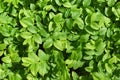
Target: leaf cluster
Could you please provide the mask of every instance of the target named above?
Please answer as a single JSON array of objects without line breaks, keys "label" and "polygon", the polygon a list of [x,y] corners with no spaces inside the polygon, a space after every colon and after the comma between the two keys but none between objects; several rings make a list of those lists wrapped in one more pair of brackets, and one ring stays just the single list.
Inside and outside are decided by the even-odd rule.
[{"label": "leaf cluster", "polygon": [[119,80],[120,78],[120,50],[120,24],[119,26],[120,20],[120,0],[0,0],[0,80]]}]

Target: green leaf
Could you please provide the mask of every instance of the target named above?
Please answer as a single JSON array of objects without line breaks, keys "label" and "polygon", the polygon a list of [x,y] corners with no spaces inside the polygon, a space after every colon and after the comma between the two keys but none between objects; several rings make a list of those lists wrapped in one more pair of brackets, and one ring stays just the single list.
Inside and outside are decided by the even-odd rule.
[{"label": "green leaf", "polygon": [[22,78],[19,74],[9,73],[9,80],[22,80]]},{"label": "green leaf", "polygon": [[70,59],[76,60],[80,60],[82,57],[82,51],[79,47],[77,50],[72,50],[72,55],[71,53]]},{"label": "green leaf", "polygon": [[113,57],[109,59],[109,64],[117,63],[119,59],[114,55]]},{"label": "green leaf", "polygon": [[72,64],[73,65],[73,69],[75,69],[75,70],[83,66],[84,62],[79,61],[75,61],[75,59]]},{"label": "green leaf", "polygon": [[107,53],[103,56],[102,60],[103,62],[108,59],[110,58],[110,54],[108,53]]},{"label": "green leaf", "polygon": [[20,58],[18,53],[14,52],[13,51],[10,55],[12,62],[20,62],[21,58]]},{"label": "green leaf", "polygon": [[16,74],[15,77],[16,75],[16,80],[22,80],[22,78],[20,74]]},{"label": "green leaf", "polygon": [[90,34],[89,36],[89,34],[85,34],[80,36],[80,41],[83,42],[87,42],[89,39]]},{"label": "green leaf", "polygon": [[83,66],[84,62],[74,60],[70,60],[68,59],[64,62],[69,65],[67,66],[70,68],[74,67],[72,68],[74,69],[78,69],[78,68]]},{"label": "green leaf", "polygon": [[48,28],[49,33],[50,32],[53,31],[53,22],[50,22]]},{"label": "green leaf", "polygon": [[8,56],[4,57],[3,56],[2,61],[6,63],[11,63],[11,58]]},{"label": "green leaf", "polygon": [[39,34],[35,34],[34,36],[33,34],[33,37],[36,43],[41,44],[42,44],[42,39],[40,35]]},{"label": "green leaf", "polygon": [[39,70],[39,63],[35,63],[31,65],[30,68],[31,73],[35,76],[36,76]]},{"label": "green leaf", "polygon": [[67,36],[65,32],[54,32],[52,36],[53,39],[57,40],[58,39],[62,40],[66,40],[67,37],[65,36]]},{"label": "green leaf", "polygon": [[3,24],[10,23],[12,22],[12,18],[7,15],[8,14],[4,12],[3,14],[0,14],[0,24],[3,23]]},{"label": "green leaf", "polygon": [[100,39],[101,40],[97,40],[96,43],[96,50],[99,51],[103,51],[105,48],[106,44]]},{"label": "green leaf", "polygon": [[31,10],[35,10],[35,5],[34,4],[30,4],[30,8]]},{"label": "green leaf", "polygon": [[64,47],[62,41],[58,40],[56,40],[55,42],[54,40],[54,45],[58,50],[63,51]]},{"label": "green leaf", "polygon": [[110,22],[109,18],[105,17],[104,15],[99,12],[95,13],[93,13],[91,17],[91,28],[95,29],[96,30],[97,30],[104,26],[104,22],[108,27]]},{"label": "green leaf", "polygon": [[116,17],[119,17],[119,15],[116,9],[114,8],[116,7],[112,7],[112,11]]},{"label": "green leaf", "polygon": [[83,6],[86,7],[90,5],[91,4],[91,0],[83,0]]},{"label": "green leaf", "polygon": [[72,71],[72,74],[73,80],[78,80],[78,76],[76,72]]},{"label": "green leaf", "polygon": [[52,10],[53,6],[52,5],[48,5],[43,8],[48,11]]},{"label": "green leaf", "polygon": [[112,73],[112,69],[108,63],[105,63],[105,68],[108,73]]},{"label": "green leaf", "polygon": [[28,58],[32,59],[32,61],[37,62],[39,61],[39,57],[33,52],[31,52],[28,54]]},{"label": "green leaf", "polygon": [[34,24],[33,20],[32,19],[28,17],[25,17],[21,19],[20,22],[23,27],[33,26]]},{"label": "green leaf", "polygon": [[91,26],[86,26],[85,29],[86,32],[93,35],[96,35],[97,31],[96,33],[96,29],[95,31],[92,27],[91,29]]},{"label": "green leaf", "polygon": [[88,55],[95,55],[96,52],[93,50],[88,50],[90,51],[86,51],[84,52]]},{"label": "green leaf", "polygon": [[67,2],[66,2],[62,5],[67,8],[71,8],[72,7],[71,3]]},{"label": "green leaf", "polygon": [[27,67],[33,63],[33,60],[27,57],[22,57],[22,63],[23,61],[22,65],[26,67]]},{"label": "green leaf", "polygon": [[101,28],[99,31],[99,35],[104,35],[105,36],[107,29],[108,28]]},{"label": "green leaf", "polygon": [[68,36],[68,40],[73,41],[74,41],[78,40],[80,36],[79,35],[71,34],[69,35]]},{"label": "green leaf", "polygon": [[0,2],[0,13],[2,13],[3,12],[5,7],[3,3],[2,2],[1,0]]},{"label": "green leaf", "polygon": [[39,67],[40,69],[39,70],[39,74],[44,77],[44,75],[48,73],[49,67],[47,63],[43,61],[39,63]]},{"label": "green leaf", "polygon": [[47,61],[49,59],[49,55],[45,54],[46,53],[41,50],[38,51],[38,56],[41,62],[42,61]]},{"label": "green leaf", "polygon": [[49,38],[44,42],[43,47],[46,48],[50,48],[53,44],[53,42],[52,38]]},{"label": "green leaf", "polygon": [[112,7],[115,3],[117,0],[107,0],[107,2],[108,6]]},{"label": "green leaf", "polygon": [[0,51],[0,56],[2,56],[4,52],[5,51]]},{"label": "green leaf", "polygon": [[73,24],[73,25],[77,24],[79,29],[83,29],[84,27],[84,23],[82,19],[81,18],[77,18],[77,20],[76,18]]},{"label": "green leaf", "polygon": [[59,6],[61,6],[61,4],[60,0],[55,0],[55,3]]},{"label": "green leaf", "polygon": [[43,28],[40,26],[39,27],[39,32],[41,35],[42,36],[47,38],[48,36],[49,38],[49,35],[47,31]]},{"label": "green leaf", "polygon": [[64,15],[61,13],[59,13],[55,15],[53,19],[54,19],[54,21],[56,24],[60,22],[63,22],[64,21],[62,17]]},{"label": "green leaf", "polygon": [[93,69],[93,67],[85,67],[85,69],[87,72],[91,72]]},{"label": "green leaf", "polygon": [[0,50],[2,50],[6,49],[6,47],[7,45],[3,43],[1,43],[0,46]]},{"label": "green leaf", "polygon": [[27,79],[30,80],[38,80],[31,74],[27,74]]},{"label": "green leaf", "polygon": [[19,1],[20,0],[4,0],[4,2],[12,3],[16,8],[17,6],[17,5]]},{"label": "green leaf", "polygon": [[73,26],[73,20],[71,19],[66,19],[66,24],[67,28],[71,30]]},{"label": "green leaf", "polygon": [[27,28],[29,32],[33,33],[37,33],[37,28],[34,26],[30,26]]},{"label": "green leaf", "polygon": [[87,43],[85,47],[85,49],[95,50],[93,49],[95,49],[95,45],[91,44],[92,43]]},{"label": "green leaf", "polygon": [[32,34],[29,32],[21,32],[21,34],[20,34],[22,38],[27,39],[28,39],[32,38]]},{"label": "green leaf", "polygon": [[100,3],[107,1],[105,0],[96,0]]},{"label": "green leaf", "polygon": [[93,56],[89,55],[91,56],[84,56],[83,59],[88,60],[92,60],[93,58]]},{"label": "green leaf", "polygon": [[100,72],[95,72],[93,73],[92,74],[93,80],[109,80],[109,79],[104,73]]},{"label": "green leaf", "polygon": [[4,79],[6,75],[5,76],[5,71],[1,69],[0,70],[0,79]]},{"label": "green leaf", "polygon": [[82,13],[83,8],[82,10],[82,8],[78,9],[76,8],[72,8],[71,13],[73,19],[74,19],[78,18],[78,20],[80,16]]}]

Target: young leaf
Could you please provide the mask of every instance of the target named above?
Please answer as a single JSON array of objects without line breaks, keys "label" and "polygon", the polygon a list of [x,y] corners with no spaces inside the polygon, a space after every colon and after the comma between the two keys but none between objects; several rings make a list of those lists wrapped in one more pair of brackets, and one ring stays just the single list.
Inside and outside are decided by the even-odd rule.
[{"label": "young leaf", "polygon": [[26,67],[27,67],[33,63],[33,60],[27,57],[22,57],[22,63],[23,61],[22,65]]},{"label": "young leaf", "polygon": [[42,44],[42,39],[40,35],[39,34],[35,34],[33,37],[36,43]]},{"label": "young leaf", "polygon": [[112,69],[108,63],[105,63],[105,68],[108,73],[112,73]]},{"label": "young leaf", "polygon": [[53,44],[53,42],[52,38],[49,38],[44,42],[43,47],[46,48],[50,48]]},{"label": "young leaf", "polygon": [[72,7],[71,3],[67,2],[66,2],[62,5],[67,8],[71,8]]},{"label": "young leaf", "polygon": [[50,22],[48,28],[49,33],[50,32],[53,31],[53,22]]},{"label": "young leaf", "polygon": [[27,28],[28,30],[29,31],[32,33],[37,33],[37,29],[36,26],[30,26]]},{"label": "young leaf", "polygon": [[117,0],[107,0],[107,2],[108,6],[112,7],[115,3]]},{"label": "young leaf", "polygon": [[21,34],[20,34],[22,38],[26,39],[30,39],[32,36],[33,35],[29,32],[21,32]]},{"label": "young leaf", "polygon": [[45,74],[48,73],[49,67],[47,63],[43,61],[39,63],[39,69],[40,67],[39,72],[39,74],[44,77]]},{"label": "young leaf", "polygon": [[28,17],[25,17],[21,19],[20,22],[23,27],[33,26],[34,24],[33,25],[33,20],[32,19]]},{"label": "young leaf", "polygon": [[76,18],[73,24],[73,25],[77,24],[79,28],[79,29],[83,29],[84,27],[84,23],[82,19],[81,18],[77,18],[77,20]]},{"label": "young leaf", "polygon": [[0,50],[4,50],[5,49],[7,45],[3,43],[1,43],[0,46]]},{"label": "young leaf", "polygon": [[57,39],[54,43],[54,45],[58,50],[63,51],[64,47],[62,41],[58,40]]},{"label": "young leaf", "polygon": [[35,76],[36,76],[39,70],[39,64],[37,63],[35,63],[31,65],[30,68],[31,73]]},{"label": "young leaf", "polygon": [[55,0],[56,4],[59,6],[61,6],[61,4],[60,0]]},{"label": "young leaf", "polygon": [[83,6],[86,7],[90,5],[91,4],[91,0],[83,0]]},{"label": "young leaf", "polygon": [[72,71],[72,74],[73,80],[78,80],[78,76],[76,72]]},{"label": "young leaf", "polygon": [[9,56],[5,56],[7,57],[4,57],[3,56],[2,61],[6,63],[11,63],[11,60]]},{"label": "young leaf", "polygon": [[49,55],[45,54],[46,53],[41,50],[38,51],[38,56],[41,62],[42,61],[47,61],[49,59]]},{"label": "young leaf", "polygon": [[73,19],[79,18],[82,13],[83,8],[82,10],[82,8],[78,9],[75,7],[76,8],[72,8],[71,13]]}]

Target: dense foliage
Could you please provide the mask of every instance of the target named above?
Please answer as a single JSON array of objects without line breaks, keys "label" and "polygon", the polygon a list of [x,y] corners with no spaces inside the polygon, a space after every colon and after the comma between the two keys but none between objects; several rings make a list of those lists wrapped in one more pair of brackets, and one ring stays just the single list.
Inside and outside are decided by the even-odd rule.
[{"label": "dense foliage", "polygon": [[0,80],[120,80],[120,0],[0,0]]}]

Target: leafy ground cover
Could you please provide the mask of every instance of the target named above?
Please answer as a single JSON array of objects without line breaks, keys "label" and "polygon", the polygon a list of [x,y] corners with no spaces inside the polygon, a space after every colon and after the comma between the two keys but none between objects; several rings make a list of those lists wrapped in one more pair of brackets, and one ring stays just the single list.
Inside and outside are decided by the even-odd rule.
[{"label": "leafy ground cover", "polygon": [[0,0],[0,80],[120,80],[120,0]]}]

